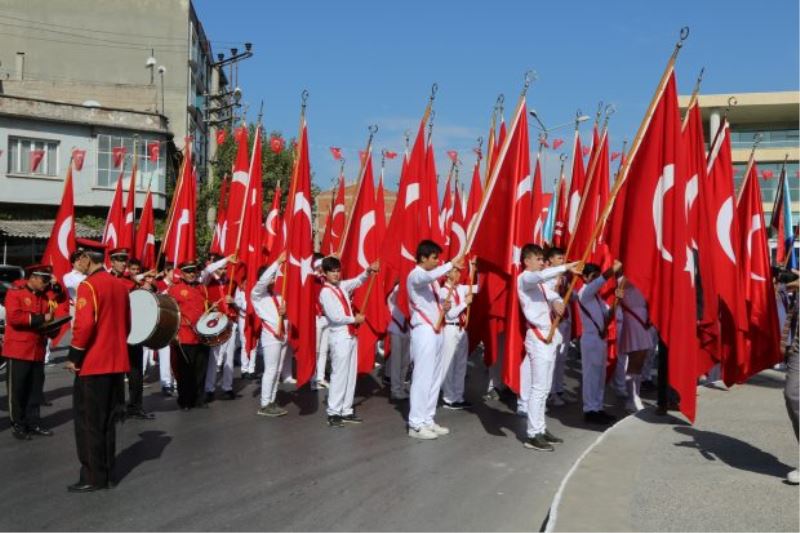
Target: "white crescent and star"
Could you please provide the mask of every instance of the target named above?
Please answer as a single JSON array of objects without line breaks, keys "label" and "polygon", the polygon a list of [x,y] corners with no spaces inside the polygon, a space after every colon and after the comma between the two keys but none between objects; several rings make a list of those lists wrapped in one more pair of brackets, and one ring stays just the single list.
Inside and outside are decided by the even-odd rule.
[{"label": "white crescent and star", "polygon": [[68,240],[70,236],[72,228],[72,217],[70,214],[62,223],[58,230],[57,236],[58,250],[65,259],[69,259],[69,251]]},{"label": "white crescent and star", "polygon": [[731,228],[733,216],[733,197],[729,196],[723,203],[718,212],[716,219],[716,232],[719,243],[725,254],[735,266],[736,259],[731,240]]},{"label": "white crescent and star", "polygon": [[[748,232],[747,241],[747,246],[748,256],[751,257],[752,255],[752,241],[753,235],[757,232],[762,229],[761,218],[759,214],[754,214],[752,217],[750,227]],[[750,275],[752,280],[764,282],[765,278],[751,271]]]},{"label": "white crescent and star", "polygon": [[568,224],[567,226],[570,233],[574,231],[577,220],[577,213],[580,205],[581,197],[579,192],[575,191],[570,197],[569,208]]},{"label": "white crescent and star", "polygon": [[375,210],[370,210],[361,217],[359,228],[359,240],[357,254],[358,263],[362,268],[367,269],[370,263],[365,255],[364,246],[368,233],[375,225]]},{"label": "white crescent and star", "polygon": [[459,223],[454,221],[451,227],[451,231],[453,236],[457,237],[459,242],[457,256],[459,256],[463,254],[465,250],[466,240],[466,234],[464,228]]},{"label": "white crescent and star", "polygon": [[674,164],[668,164],[664,166],[662,174],[659,178],[654,192],[652,204],[652,214],[656,240],[656,246],[662,257],[665,261],[672,262],[673,260],[671,253],[664,248],[663,237],[663,209],[664,197],[667,193],[674,185]]}]

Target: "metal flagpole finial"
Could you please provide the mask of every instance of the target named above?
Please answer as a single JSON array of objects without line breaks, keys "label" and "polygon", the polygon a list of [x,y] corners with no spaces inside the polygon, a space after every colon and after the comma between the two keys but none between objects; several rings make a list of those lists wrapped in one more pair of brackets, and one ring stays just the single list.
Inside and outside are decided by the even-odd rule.
[{"label": "metal flagpole finial", "polygon": [[476,152],[479,162],[482,158],[482,148],[484,140],[482,136],[477,137],[477,152]]},{"label": "metal flagpole finial", "polygon": [[260,103],[259,109],[259,113],[257,119],[257,124],[259,124],[260,126],[262,119],[263,115],[263,111],[264,103],[263,98]]},{"label": "metal flagpole finial", "polygon": [[407,151],[410,145],[410,139],[411,133],[409,130],[405,130],[404,133],[404,142],[406,149]]},{"label": "metal flagpole finial", "polygon": [[584,120],[588,119],[588,117],[582,119],[584,116],[580,108],[579,107],[576,111],[575,120],[575,130],[578,131],[580,126],[580,123]]},{"label": "metal flagpole finial", "polygon": [[499,115],[502,115],[504,108],[504,94],[500,93],[497,98],[496,101],[494,108],[495,117]]},{"label": "metal flagpole finial", "polygon": [[369,136],[368,141],[368,146],[371,144],[375,134],[377,133],[378,129],[378,128],[377,124],[373,124],[369,126],[368,127]]},{"label": "metal flagpole finial", "polygon": [[599,101],[596,113],[595,120],[595,124],[598,124],[600,120],[603,110],[603,101]]},{"label": "metal flagpole finial", "polygon": [[436,114],[435,110],[431,110],[430,112],[428,126],[428,137],[429,141],[432,134],[433,125],[435,116]]},{"label": "metal flagpole finial", "polygon": [[386,150],[385,148],[381,150],[381,169],[383,172],[383,170],[385,166],[386,154]]},{"label": "metal flagpole finial", "polygon": [[307,102],[309,95],[309,91],[305,88],[301,93],[301,113],[305,114],[305,110],[307,106]]},{"label": "metal flagpole finial", "polygon": [[756,149],[758,145],[759,145],[763,138],[763,134],[759,132],[755,135],[750,157],[753,158]]},{"label": "metal flagpole finial", "polygon": [[339,175],[342,176],[344,175],[345,159],[346,158],[341,158],[340,163],[340,171]]},{"label": "metal flagpole finial", "polygon": [[431,87],[431,93],[429,99],[430,103],[433,103],[434,100],[438,91],[438,83],[434,82]]},{"label": "metal flagpole finial", "polygon": [[535,70],[527,70],[524,75],[524,84],[522,92],[523,97],[527,92],[531,84],[539,78]]},{"label": "metal flagpole finial", "polygon": [[604,119],[604,123],[603,127],[606,128],[608,124],[610,117],[615,113],[616,109],[616,108],[613,104],[609,104],[605,106],[604,111],[605,116]]},{"label": "metal flagpole finial", "polygon": [[674,60],[677,56],[684,43],[688,38],[690,31],[689,26],[683,26],[680,31],[679,41],[675,44],[675,48],[673,52],[672,59]]}]

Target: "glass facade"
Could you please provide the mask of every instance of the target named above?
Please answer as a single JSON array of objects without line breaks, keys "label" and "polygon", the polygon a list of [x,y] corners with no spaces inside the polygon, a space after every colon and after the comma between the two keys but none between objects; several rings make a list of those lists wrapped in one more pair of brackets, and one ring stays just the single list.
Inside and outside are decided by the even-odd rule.
[{"label": "glass facade", "polygon": [[751,127],[744,129],[733,128],[731,131],[731,138],[732,148],[750,148],[753,144],[758,134],[763,135],[759,145],[768,148],[797,147],[800,143],[800,132],[797,128],[775,129],[774,126],[761,128]]},{"label": "glass facade", "polygon": [[[113,147],[126,147],[126,154],[125,175],[129,176],[132,166],[132,157],[134,146],[134,138],[122,136],[105,134],[98,134],[97,187],[114,187],[120,175],[121,168],[114,168]],[[151,176],[154,180],[154,190],[157,189],[157,175],[164,175],[165,167],[166,144],[157,138],[139,137],[136,140],[136,154],[139,179],[137,185],[137,189],[145,191]],[[151,161],[147,146],[153,142],[161,142],[157,161]]]},{"label": "glass facade", "polygon": [[[783,163],[760,163],[756,162],[756,166],[759,173],[759,182],[761,189],[762,199],[765,204],[772,204],[775,199],[781,171]],[[790,194],[794,208],[800,200],[800,177],[797,176],[800,169],[798,162],[789,162],[787,165],[787,177],[789,181]],[[743,181],[747,165],[746,163],[734,163],[734,180],[737,193],[740,189]],[[800,222],[800,211],[793,210],[793,219]],[[772,178],[766,178],[763,177],[764,171],[772,171]],[[765,211],[765,216],[768,218],[770,214]]]},{"label": "glass facade", "polygon": [[[58,158],[59,141],[17,137],[9,136],[7,145],[8,149],[8,174],[55,177],[59,177]],[[42,150],[44,154],[35,171],[31,170],[31,151]]]}]

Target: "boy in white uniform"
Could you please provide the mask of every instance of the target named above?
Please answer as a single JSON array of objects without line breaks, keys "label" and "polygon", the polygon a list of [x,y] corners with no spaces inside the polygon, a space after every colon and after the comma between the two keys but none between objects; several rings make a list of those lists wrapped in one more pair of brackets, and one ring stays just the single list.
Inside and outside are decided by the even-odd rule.
[{"label": "boy in white uniform", "polygon": [[[316,330],[316,366],[315,373],[310,386],[312,390],[328,389],[329,383],[325,378],[329,347],[328,338],[327,320],[322,310],[317,297]],[[319,290],[324,285],[325,279],[322,268],[323,255],[315,252],[313,265],[315,277],[314,280]]]},{"label": "boy in white uniform", "polygon": [[529,361],[530,383],[527,395],[527,438],[524,444],[526,448],[542,451],[553,451],[553,443],[564,442],[546,429],[545,413],[546,401],[551,388],[556,355],[556,348],[561,339],[557,328],[550,342],[546,342],[555,316],[563,315],[564,307],[562,299],[556,292],[546,287],[545,282],[569,271],[579,274],[578,263],[572,263],[544,269],[544,253],[540,246],[533,244],[527,244],[522,248],[520,258],[524,268],[517,278],[517,289],[521,308],[527,324],[525,342],[526,357]]},{"label": "boy in white uniform", "polygon": [[[255,369],[258,346],[254,346],[249,352],[246,349],[245,326],[247,305],[245,293],[242,288],[237,286],[234,293],[234,304],[237,309],[238,314],[237,319],[237,331],[240,343],[240,352],[241,378],[249,380],[256,379]],[[243,285],[246,280],[242,280]]]},{"label": "boy in white uniform", "polygon": [[[461,274],[461,269],[454,267],[447,275],[445,286],[440,288],[439,295],[440,301],[445,301],[450,295],[452,304],[445,316],[443,336],[442,369],[440,380],[444,409],[461,410],[471,408],[472,404],[464,400],[464,391],[468,354],[468,347],[469,341],[467,333],[464,328],[466,311],[473,299],[472,293],[478,292],[477,285],[473,285],[471,292],[468,285],[458,284]],[[474,260],[471,265],[474,269]]]},{"label": "boy in white uniform", "polygon": [[621,270],[621,263],[615,261],[613,267],[601,274],[600,266],[592,263],[586,264],[583,270],[584,285],[578,292],[578,299],[582,329],[580,343],[581,349],[583,409],[585,422],[605,424],[611,423],[617,419],[604,411],[604,396],[607,356],[607,337],[610,307],[599,295],[600,290],[609,278]]},{"label": "boy in white uniform", "polygon": [[451,302],[439,300],[439,285],[437,280],[446,274],[454,267],[463,268],[463,260],[460,256],[451,262],[438,266],[441,247],[433,241],[424,240],[419,243],[416,252],[417,266],[409,273],[406,283],[411,313],[410,357],[414,365],[410,394],[410,406],[408,422],[408,436],[424,440],[432,440],[449,433],[449,429],[438,425],[434,420],[439,391],[439,377],[442,371],[442,337],[440,319],[442,314],[450,309]]},{"label": "boy in white uniform", "polygon": [[409,322],[397,305],[397,297],[400,285],[396,283],[387,300],[387,304],[391,315],[391,319],[387,327],[387,332],[390,336],[391,348],[391,354],[389,358],[388,365],[391,387],[390,398],[395,401],[407,400],[409,396],[405,388],[405,380],[408,372],[409,360],[409,345],[410,341],[409,332]]},{"label": "boy in white uniform", "polygon": [[332,427],[341,427],[346,423],[362,423],[362,419],[356,416],[352,407],[354,398],[357,373],[357,348],[355,340],[355,327],[364,322],[365,316],[361,314],[354,315],[350,301],[352,292],[366,281],[371,273],[378,271],[378,262],[372,265],[358,277],[341,282],[341,263],[338,258],[331,256],[323,259],[322,266],[326,281],[320,292],[319,299],[322,310],[328,321],[330,357],[332,369],[327,402],[328,425]]},{"label": "boy in white uniform", "polygon": [[285,304],[281,295],[274,290],[274,281],[281,266],[285,261],[286,256],[285,252],[278,257],[276,261],[260,274],[259,278],[252,290],[250,296],[255,314],[262,321],[261,342],[264,366],[264,371],[262,375],[261,388],[260,408],[256,413],[261,416],[278,417],[285,415],[289,412],[278,406],[275,400],[279,383],[279,376],[287,351],[287,339],[288,323],[280,324],[285,316]]},{"label": "boy in white uniform", "polygon": [[[572,315],[568,306],[566,307],[562,318],[558,325],[558,329],[562,339],[556,348],[556,356],[553,380],[548,403],[556,408],[565,405],[566,401],[563,395],[564,389],[564,380],[567,357],[572,337]],[[565,251],[558,247],[551,247],[546,254],[546,263],[548,267],[562,266],[565,261]],[[562,275],[544,282],[549,288],[563,297],[569,281],[567,276]]]}]

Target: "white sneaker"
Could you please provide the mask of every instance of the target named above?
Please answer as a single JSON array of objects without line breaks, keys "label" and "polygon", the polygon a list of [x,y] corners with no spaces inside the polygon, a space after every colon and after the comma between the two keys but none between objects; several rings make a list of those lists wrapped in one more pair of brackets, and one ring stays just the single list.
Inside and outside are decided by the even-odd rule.
[{"label": "white sneaker", "polygon": [[430,430],[437,435],[440,436],[448,435],[450,432],[449,428],[444,427],[439,425],[434,422],[434,423],[426,427]]},{"label": "white sneaker", "polygon": [[427,427],[423,427],[418,429],[409,428],[408,433],[409,437],[418,439],[423,440],[433,440],[438,438],[438,435],[432,431]]},{"label": "white sneaker", "polygon": [[316,383],[319,388],[325,389],[329,388],[329,384],[330,385],[328,381],[324,379],[323,379]]},{"label": "white sneaker", "polygon": [[795,469],[787,474],[786,480],[788,484],[796,485],[800,484],[800,474],[797,469]]},{"label": "white sneaker", "polygon": [[288,377],[281,382],[283,383],[292,384],[296,384],[297,382],[297,381],[294,377],[290,376]]}]

